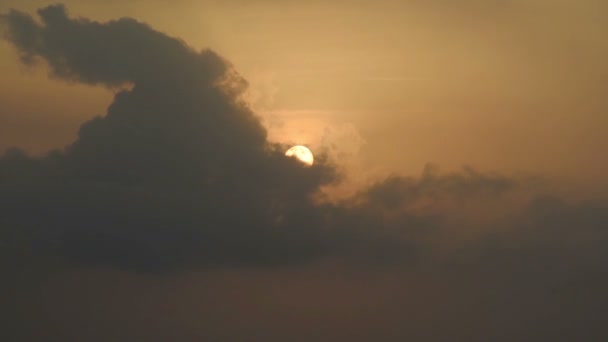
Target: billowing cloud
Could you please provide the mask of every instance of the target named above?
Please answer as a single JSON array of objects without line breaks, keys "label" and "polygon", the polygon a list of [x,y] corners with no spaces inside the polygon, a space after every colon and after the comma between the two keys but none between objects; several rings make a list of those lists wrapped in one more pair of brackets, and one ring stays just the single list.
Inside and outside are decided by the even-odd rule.
[{"label": "billowing cloud", "polygon": [[278,222],[310,211],[312,204],[310,197],[319,187],[335,178],[334,172],[322,159],[313,168],[303,168],[296,162],[283,156],[284,146],[267,143],[265,130],[258,119],[239,97],[247,84],[225,60],[210,50],[196,52],[179,40],[167,36],[131,19],[100,23],[68,17],[63,6],[52,6],[39,10],[41,24],[26,14],[14,11],[3,17],[7,25],[6,38],[18,48],[24,61],[31,63],[41,59],[49,64],[53,76],[62,79],[112,87],[127,86],[131,89],[119,91],[106,114],[82,125],[78,140],[62,151],[56,151],[41,159],[31,159],[15,151],[6,154],[1,161],[3,197],[8,225],[29,218],[46,228],[40,230],[44,240],[56,241],[64,252],[87,261],[132,265],[180,264],[191,259],[215,263],[264,259],[282,260],[313,252],[316,248],[299,226],[317,226],[315,215],[304,215],[289,231],[277,226]]},{"label": "billowing cloud", "polygon": [[26,63],[46,62],[54,78],[120,89],[106,113],[83,124],[77,140],[63,150],[51,152],[44,158],[32,158],[17,150],[8,151],[0,160],[0,182],[3,217],[6,226],[29,227],[39,248],[60,253],[80,262],[105,264],[136,269],[165,269],[189,265],[256,264],[280,264],[364,250],[368,257],[384,253],[399,260],[439,231],[452,229],[454,218],[493,216],[482,211],[514,215],[506,195],[519,187],[516,180],[466,169],[461,173],[441,174],[429,166],[419,179],[393,176],[339,203],[320,203],[314,199],[322,187],[340,181],[336,171],[324,157],[310,169],[282,155],[286,147],[268,141],[264,127],[242,98],[247,83],[226,60],[210,50],[196,51],[178,39],[168,36],[132,19],[123,19],[102,23],[68,16],[62,5],[39,9],[40,22],[24,12],[12,11],[2,17],[5,27],[5,38],[15,46]]}]

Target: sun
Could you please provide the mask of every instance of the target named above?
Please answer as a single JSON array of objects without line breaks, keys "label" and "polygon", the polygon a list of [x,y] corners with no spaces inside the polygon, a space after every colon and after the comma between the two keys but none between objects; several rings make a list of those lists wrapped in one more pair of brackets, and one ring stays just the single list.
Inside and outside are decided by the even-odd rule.
[{"label": "sun", "polygon": [[300,145],[297,145],[292,147],[287,151],[285,155],[289,157],[294,157],[304,164],[308,166],[312,166],[314,162],[314,157],[311,151],[311,150],[304,146]]}]

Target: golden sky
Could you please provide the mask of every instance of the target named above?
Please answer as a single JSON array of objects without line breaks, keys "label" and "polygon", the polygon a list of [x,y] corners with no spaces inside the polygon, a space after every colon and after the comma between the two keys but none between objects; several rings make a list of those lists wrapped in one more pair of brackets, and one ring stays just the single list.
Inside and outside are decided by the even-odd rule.
[{"label": "golden sky", "polygon": [[[65,7],[36,0],[0,0],[0,18],[0,82],[0,304],[0,316],[5,318],[0,341],[248,341],[253,338],[265,341],[608,341],[604,320],[608,306],[608,98],[605,93],[608,82],[608,3],[604,0],[282,0],[65,0]],[[306,167],[284,155],[291,145],[307,145],[315,154],[313,164]],[[233,70],[233,65],[248,81],[248,91]]]},{"label": "golden sky", "polygon": [[[433,163],[451,171],[467,164],[485,170],[534,173],[583,181],[590,179],[608,184],[608,134],[608,101],[604,93],[608,76],[608,25],[602,17],[608,6],[601,0],[569,1],[565,0],[453,1],[318,1],[177,1],[64,1],[73,15],[102,20],[131,15],[198,48],[210,47],[232,62],[251,84],[250,99],[258,114],[264,117],[272,137],[294,144],[307,144],[317,149],[333,145],[338,157],[369,172],[418,174],[426,163]],[[48,80],[44,71],[21,66],[13,49],[5,42],[0,43],[0,148],[17,145],[37,154],[73,141],[81,122],[104,112],[113,94],[105,89]],[[12,7],[29,12],[48,3],[44,1],[4,0],[0,6],[0,12]]]}]

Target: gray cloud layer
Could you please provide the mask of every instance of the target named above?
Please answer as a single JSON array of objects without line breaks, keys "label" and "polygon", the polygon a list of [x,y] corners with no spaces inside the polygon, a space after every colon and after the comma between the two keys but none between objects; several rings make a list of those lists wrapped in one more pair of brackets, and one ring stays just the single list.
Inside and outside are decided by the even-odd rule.
[{"label": "gray cloud layer", "polygon": [[[228,62],[210,50],[196,52],[180,41],[129,18],[105,23],[69,18],[61,5],[39,9],[40,22],[16,10],[0,17],[6,28],[4,37],[18,49],[25,63],[48,62],[54,78],[129,90],[118,91],[106,114],[83,124],[77,142],[42,158],[32,158],[17,150],[7,151],[0,159],[0,228],[6,243],[3,256],[18,268],[21,262],[12,252],[26,245],[38,254],[62,256],[81,265],[101,264],[129,270],[158,271],[236,266],[289,266],[326,258],[343,257],[354,259],[362,269],[398,268],[438,274],[438,278],[479,294],[471,304],[484,307],[476,312],[482,326],[476,333],[454,330],[465,338],[503,340],[571,340],[581,336],[595,340],[608,334],[590,319],[605,312],[608,301],[602,286],[608,284],[604,271],[608,263],[608,204],[599,200],[576,203],[554,197],[512,200],[524,185],[522,181],[466,169],[460,173],[442,174],[429,167],[420,178],[390,177],[338,204],[316,204],[311,197],[323,186],[340,180],[335,169],[323,158],[309,169],[283,156],[284,146],[269,143],[258,119],[239,97],[247,84]],[[573,301],[562,303],[572,311],[564,313],[545,310],[561,300],[570,295]],[[493,313],[489,318],[479,314],[485,310]],[[538,319],[540,326],[531,326]]]}]

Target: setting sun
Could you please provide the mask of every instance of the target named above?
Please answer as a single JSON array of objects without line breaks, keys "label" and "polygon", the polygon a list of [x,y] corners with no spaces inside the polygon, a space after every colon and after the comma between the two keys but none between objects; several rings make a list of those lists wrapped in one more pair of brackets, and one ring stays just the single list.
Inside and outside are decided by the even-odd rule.
[{"label": "setting sun", "polygon": [[311,151],[311,150],[304,146],[300,145],[296,145],[291,148],[287,151],[285,155],[289,157],[294,157],[296,158],[301,162],[307,165],[308,166],[312,166],[314,162],[314,157]]}]

